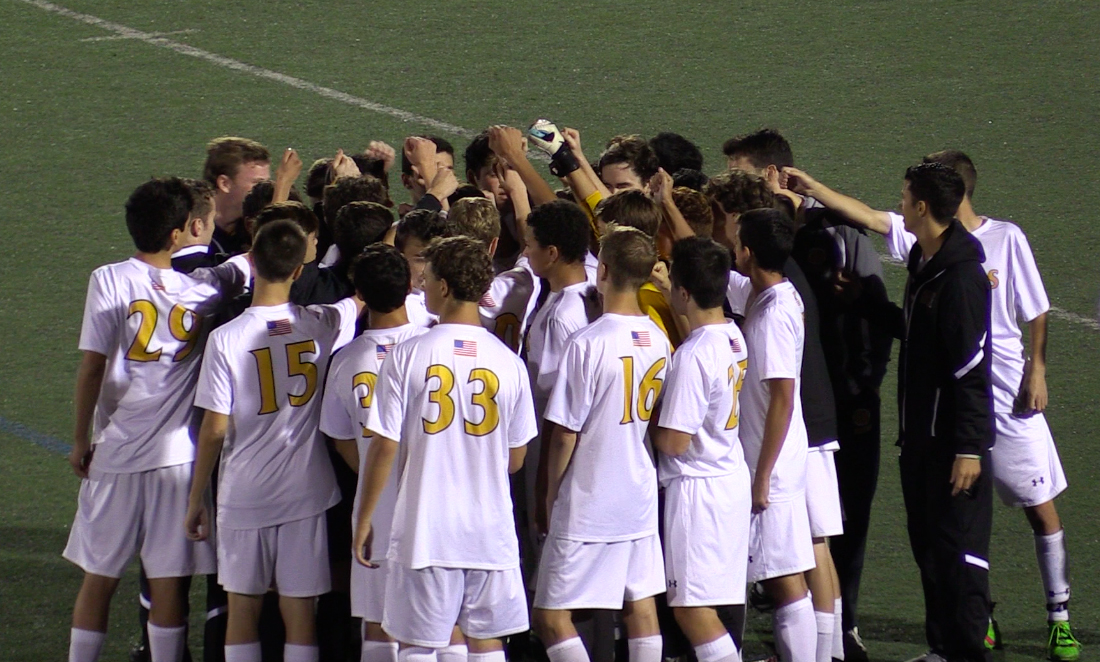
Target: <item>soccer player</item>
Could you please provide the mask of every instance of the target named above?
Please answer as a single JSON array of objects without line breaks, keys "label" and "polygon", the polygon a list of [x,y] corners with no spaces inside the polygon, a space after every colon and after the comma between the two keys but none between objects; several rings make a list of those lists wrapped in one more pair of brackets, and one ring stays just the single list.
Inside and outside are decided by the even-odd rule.
[{"label": "soccer player", "polygon": [[396,226],[394,237],[394,245],[406,259],[410,268],[412,292],[406,297],[406,311],[412,324],[426,328],[438,321],[438,317],[427,311],[423,285],[423,276],[425,264],[423,252],[434,239],[448,236],[449,231],[446,218],[437,211],[430,211],[426,209],[415,209],[403,216]]},{"label": "soccer player", "polygon": [[550,528],[543,549],[536,589],[534,621],[552,662],[584,662],[589,658],[573,624],[572,611],[582,609],[623,609],[631,661],[654,662],[661,659],[662,643],[653,596],[666,590],[657,527],[657,483],[655,470],[643,440],[659,396],[671,348],[663,334],[638,306],[638,289],[647,281],[658,258],[651,238],[634,228],[618,228],[604,237],[601,247],[597,288],[603,296],[604,316],[570,336],[544,419],[555,426],[549,450],[547,504]]},{"label": "soccer player", "polygon": [[752,478],[752,521],[749,546],[748,580],[761,582],[776,606],[773,620],[779,657],[792,662],[814,662],[817,648],[817,623],[803,572],[816,567],[805,495],[808,444],[800,394],[805,335],[802,300],[783,271],[793,245],[794,227],[789,217],[781,209],[750,210],[739,217],[735,248],[736,270],[748,277],[752,290],[743,328],[750,358],[741,397],[740,437]]},{"label": "soccer player", "polygon": [[334,305],[305,308],[290,303],[290,287],[301,270],[307,247],[306,233],[291,220],[277,220],[260,227],[250,251],[255,283],[252,305],[240,316],[211,333],[195,397],[195,406],[205,410],[186,519],[189,540],[206,540],[211,534],[211,518],[204,500],[214,466],[220,456],[217,513],[218,579],[229,595],[225,662],[258,662],[262,656],[258,622],[264,594],[275,584],[286,630],[284,658],[287,662],[316,662],[318,655],[314,614],[316,597],[330,590],[325,510],[339,502],[333,470],[318,425],[321,401],[318,389],[323,386],[331,352],[339,336],[355,323],[359,307],[357,300],[348,298]]},{"label": "soccer player", "polygon": [[747,344],[736,324],[725,319],[723,307],[731,264],[729,251],[709,238],[693,237],[679,241],[672,247],[672,306],[675,312],[688,318],[691,332],[672,358],[665,383],[663,399],[653,443],[660,450],[659,475],[665,490],[664,535],[668,601],[680,627],[693,645],[698,662],[740,662],[739,650],[714,608],[723,605],[744,605],[751,505],[751,489],[749,473],[738,435],[739,397],[748,363]]},{"label": "soccer player", "polygon": [[216,227],[210,245],[211,254],[235,255],[242,253],[247,242],[247,229],[239,226],[242,215],[242,201],[256,183],[270,178],[270,154],[264,146],[252,140],[236,137],[220,137],[207,144],[207,155],[202,176],[215,190]]},{"label": "soccer player", "polygon": [[215,555],[210,543],[188,541],[179,533],[195,450],[190,429],[195,422],[191,404],[205,338],[205,318],[212,314],[221,294],[233,295],[217,276],[235,277],[238,290],[245,279],[231,266],[196,271],[193,278],[171,269],[172,250],[183,234],[195,203],[188,183],[178,178],[152,179],[138,187],[126,202],[126,224],[137,250],[131,259],[95,269],[90,279],[79,346],[83,354],[76,385],[76,423],[70,462],[81,483],[77,512],[63,556],[86,572],[74,609],[69,654],[71,662],[89,662],[97,659],[105,637],[110,601],[125,567],[136,552],[140,553],[152,597],[148,628],[152,660],[179,662],[184,652],[187,603],[184,582],[192,575],[215,572]]},{"label": "soccer player", "polygon": [[491,256],[479,242],[467,237],[452,237],[433,243],[426,251],[425,290],[429,308],[441,321],[426,333],[395,345],[382,367],[366,428],[373,437],[367,452],[354,547],[359,562],[371,568],[388,543],[380,537],[379,505],[399,449],[402,460],[386,560],[386,586],[382,629],[401,643],[398,658],[403,662],[428,662],[451,643],[455,622],[466,639],[471,662],[504,662],[502,638],[529,629],[508,476],[521,468],[529,441],[537,434],[527,374],[520,359],[481,325],[477,303],[492,282]]},{"label": "soccer player", "polygon": [[498,155],[492,150],[490,143],[491,130],[487,130],[473,139],[464,152],[467,181],[481,189],[494,204],[499,213],[499,222],[503,231],[498,237],[498,247],[494,254],[494,270],[498,274],[513,268],[522,252],[523,235],[518,221],[522,211],[517,205],[524,205],[527,200],[519,201],[519,190],[516,186],[517,181],[522,188],[522,196],[527,197],[526,189],[517,175],[512,182],[506,181],[505,170],[500,167]]},{"label": "soccer player", "polygon": [[597,171],[599,177],[612,194],[630,190],[644,190],[651,177],[656,174],[660,166],[657,156],[646,141],[636,135],[622,135],[612,138],[598,160]]},{"label": "soccer player", "polygon": [[[1022,508],[1034,532],[1036,554],[1046,597],[1049,635],[1048,655],[1055,660],[1075,660],[1081,650],[1070,629],[1068,604],[1070,593],[1067,552],[1063,527],[1053,499],[1068,487],[1063,469],[1043,411],[1047,406],[1046,353],[1048,300],[1027,238],[1016,224],[976,214],[972,201],[978,175],[973,163],[962,151],[948,150],[925,156],[925,163],[943,163],[958,172],[964,181],[965,193],[956,215],[961,224],[981,243],[985,258],[983,265],[992,289],[992,361],[995,443],[991,454],[994,485],[1004,504]],[[907,260],[917,237],[906,229],[902,215],[875,209],[829,188],[794,168],[785,170],[791,187],[814,197],[859,224],[883,235],[893,258]],[[1027,321],[1030,339],[1028,351],[1024,351],[1017,318]]]},{"label": "soccer player", "polygon": [[214,219],[216,214],[214,189],[204,180],[186,179],[185,181],[190,188],[191,195],[194,202],[185,230],[174,249],[172,256],[172,267],[182,273],[188,274],[198,268],[216,266],[216,259],[208,253],[216,225]]},{"label": "soccer player", "polygon": [[[366,459],[371,437],[366,431],[367,415],[374,401],[378,377],[384,360],[398,343],[424,333],[427,329],[410,323],[405,308],[405,301],[410,289],[410,273],[408,263],[394,247],[374,243],[360,255],[353,268],[357,295],[365,302],[371,326],[334,357],[328,374],[321,415],[320,430],[333,439],[338,452],[359,475],[351,526],[357,521],[358,507],[367,473]],[[381,628],[386,577],[385,560],[400,474],[396,463],[372,519],[376,542],[372,560],[379,568],[373,571],[358,563],[353,564],[351,570],[352,615],[363,620],[361,662],[394,662],[397,657],[397,645]]]}]

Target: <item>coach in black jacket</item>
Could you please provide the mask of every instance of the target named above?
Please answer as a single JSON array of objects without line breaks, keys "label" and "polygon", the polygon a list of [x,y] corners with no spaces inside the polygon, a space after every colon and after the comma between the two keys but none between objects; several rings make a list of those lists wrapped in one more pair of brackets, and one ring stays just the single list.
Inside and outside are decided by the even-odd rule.
[{"label": "coach in black jacket", "polygon": [[900,467],[911,547],[920,570],[926,605],[926,634],[932,652],[948,660],[989,660],[990,653],[983,644],[989,621],[988,554],[992,516],[992,475],[988,455],[993,442],[990,360],[990,285],[981,264],[985,257],[980,245],[954,218],[964,193],[963,180],[950,168],[937,164],[920,164],[906,171],[902,207],[906,228],[919,238],[909,257],[904,309],[893,308],[889,324],[902,341],[898,385]]}]

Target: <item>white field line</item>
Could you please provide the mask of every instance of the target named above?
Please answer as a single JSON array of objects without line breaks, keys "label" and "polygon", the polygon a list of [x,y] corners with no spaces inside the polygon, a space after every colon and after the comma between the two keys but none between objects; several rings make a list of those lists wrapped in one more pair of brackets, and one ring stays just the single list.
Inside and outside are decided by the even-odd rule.
[{"label": "white field line", "polygon": [[[89,42],[98,42],[137,39],[137,36],[125,35],[112,35],[108,36],[93,37],[80,39],[78,41],[86,43]],[[190,34],[201,32],[197,29],[184,29],[167,32],[155,32],[145,33],[152,37],[162,37],[171,35]]]}]

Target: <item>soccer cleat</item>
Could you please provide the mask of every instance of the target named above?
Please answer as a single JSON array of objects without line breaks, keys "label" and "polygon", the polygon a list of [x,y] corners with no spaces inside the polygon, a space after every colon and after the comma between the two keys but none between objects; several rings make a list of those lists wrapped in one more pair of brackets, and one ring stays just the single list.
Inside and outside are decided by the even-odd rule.
[{"label": "soccer cleat", "polygon": [[991,603],[990,608],[990,616],[986,634],[984,640],[985,647],[989,650],[1002,650],[1004,647],[998,622],[993,616],[993,613],[996,603]]},{"label": "soccer cleat", "polygon": [[858,627],[854,627],[844,633],[843,640],[844,658],[845,662],[868,662],[868,654],[867,649],[860,636],[858,631]]},{"label": "soccer cleat", "polygon": [[1079,659],[1081,645],[1073,635],[1068,621],[1048,622],[1049,630],[1049,635],[1047,648],[1048,658],[1054,662],[1071,662]]}]

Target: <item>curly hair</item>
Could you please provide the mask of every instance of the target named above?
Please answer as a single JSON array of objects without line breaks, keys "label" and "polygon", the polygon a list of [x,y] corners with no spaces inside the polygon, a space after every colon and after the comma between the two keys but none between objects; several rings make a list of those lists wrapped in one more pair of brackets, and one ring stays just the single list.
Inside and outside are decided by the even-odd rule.
[{"label": "curly hair", "polygon": [[339,177],[323,189],[323,204],[325,221],[331,228],[341,207],[351,202],[358,201],[375,202],[389,207],[393,205],[386,188],[380,180],[370,175],[361,175],[357,177]]},{"label": "curly hair", "polygon": [[435,239],[423,253],[436,279],[446,281],[454,299],[466,302],[478,302],[488,290],[494,277],[492,262],[483,243],[471,237],[463,236]]},{"label": "curly hair", "polygon": [[703,193],[686,187],[675,187],[672,192],[673,202],[697,236],[709,237],[713,234],[714,214],[710,201]]},{"label": "curly hair", "polygon": [[657,173],[660,166],[658,158],[648,143],[638,135],[619,135],[610,140],[606,149],[600,156],[598,162],[597,172],[601,171],[603,167],[621,163],[628,164],[644,183]]},{"label": "curly hair", "polygon": [[768,187],[766,181],[759,177],[739,170],[730,170],[714,177],[703,189],[703,193],[726,214],[741,214],[752,209],[769,208],[776,208],[776,196]]}]

